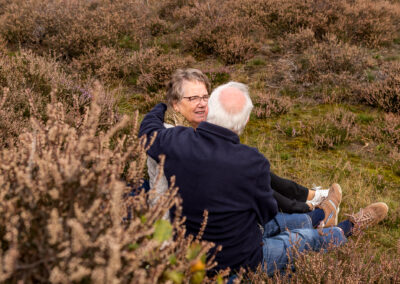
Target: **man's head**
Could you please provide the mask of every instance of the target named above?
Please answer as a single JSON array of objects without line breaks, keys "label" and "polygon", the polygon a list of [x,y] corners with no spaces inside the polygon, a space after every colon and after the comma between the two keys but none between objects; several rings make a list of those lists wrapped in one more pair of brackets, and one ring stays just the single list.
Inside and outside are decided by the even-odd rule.
[{"label": "man's head", "polygon": [[197,127],[200,122],[206,120],[208,111],[207,102],[210,89],[210,83],[208,77],[199,70],[190,68],[186,69],[179,69],[173,74],[171,79],[167,85],[167,89],[166,98],[168,106],[173,108],[176,111],[182,114],[189,122],[193,127]]},{"label": "man's head", "polygon": [[229,129],[240,135],[243,131],[246,125],[253,107],[249,94],[247,86],[241,83],[235,82],[230,82],[220,86],[213,91],[210,97],[208,106],[209,110],[207,121],[209,122]]}]

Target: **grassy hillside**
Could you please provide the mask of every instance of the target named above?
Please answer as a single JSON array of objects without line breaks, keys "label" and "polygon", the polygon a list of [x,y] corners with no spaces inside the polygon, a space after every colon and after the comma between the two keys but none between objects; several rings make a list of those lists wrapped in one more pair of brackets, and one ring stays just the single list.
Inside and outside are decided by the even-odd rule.
[{"label": "grassy hillside", "polygon": [[[238,280],[289,282],[400,282],[400,1],[344,0],[319,1],[283,0],[141,0],[13,0],[0,0],[0,177],[0,281],[50,282],[176,282],[226,281],[228,272],[220,272],[215,279],[205,277],[205,270],[213,266],[212,259],[206,263],[204,256],[212,244],[183,237],[184,229],[179,218],[172,224],[157,221],[172,205],[181,203],[173,192],[152,209],[148,208],[145,195],[127,198],[118,197],[111,188],[117,187],[119,194],[130,191],[125,181],[135,188],[145,174],[143,145],[136,137],[138,119],[164,97],[164,85],[174,70],[184,67],[198,68],[208,75],[214,87],[233,79],[249,85],[255,108],[241,142],[258,148],[269,159],[274,172],[310,187],[317,184],[327,188],[333,182],[340,183],[344,191],[340,219],[375,201],[384,201],[390,206],[388,219],[332,253],[302,255],[296,263],[296,274],[268,279],[261,273],[241,274]],[[131,210],[132,220],[123,224],[119,222],[127,210]],[[170,240],[170,245],[159,253],[164,240]]]}]

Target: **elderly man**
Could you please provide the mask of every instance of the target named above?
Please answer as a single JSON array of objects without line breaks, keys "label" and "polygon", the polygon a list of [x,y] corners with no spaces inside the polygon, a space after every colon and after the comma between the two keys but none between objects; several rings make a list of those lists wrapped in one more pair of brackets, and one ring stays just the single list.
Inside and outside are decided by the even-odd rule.
[{"label": "elderly man", "polygon": [[[168,180],[172,175],[176,175],[176,185],[180,188],[179,192],[183,200],[183,214],[186,218],[187,233],[195,235],[198,233],[202,222],[203,210],[209,210],[208,220],[203,239],[214,242],[224,248],[216,257],[218,264],[217,269],[229,267],[235,270],[244,267],[254,270],[260,263],[268,274],[272,274],[276,268],[280,270],[286,268],[293,244],[297,246],[298,251],[310,249],[319,250],[331,245],[342,245],[355,229],[361,229],[378,222],[386,216],[388,209],[385,203],[374,203],[335,227],[322,229],[322,233],[314,229],[310,217],[305,214],[280,214],[270,186],[269,162],[257,149],[241,144],[238,136],[243,130],[249,118],[253,106],[246,85],[232,82],[216,88],[209,100],[208,122],[201,122],[196,129],[181,126],[165,129],[163,124],[166,105],[159,104],[145,116],[140,129],[140,135],[151,136],[154,132],[158,132],[157,137],[148,152],[149,156],[158,161],[160,153],[166,155],[164,170]],[[319,220],[325,219],[324,212],[319,209]],[[259,228],[259,223],[264,227],[264,233]]]}]

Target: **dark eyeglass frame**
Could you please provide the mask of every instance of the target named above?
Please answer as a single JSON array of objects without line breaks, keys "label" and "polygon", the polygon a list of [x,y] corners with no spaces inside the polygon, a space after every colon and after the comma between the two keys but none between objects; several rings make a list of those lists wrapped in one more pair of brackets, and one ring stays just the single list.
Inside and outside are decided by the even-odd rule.
[{"label": "dark eyeglass frame", "polygon": [[205,101],[203,102],[208,102],[210,96],[209,95],[205,95],[201,97],[199,96],[194,96],[182,97],[182,99],[188,99],[189,102],[194,103],[200,103],[202,99],[203,100]]}]

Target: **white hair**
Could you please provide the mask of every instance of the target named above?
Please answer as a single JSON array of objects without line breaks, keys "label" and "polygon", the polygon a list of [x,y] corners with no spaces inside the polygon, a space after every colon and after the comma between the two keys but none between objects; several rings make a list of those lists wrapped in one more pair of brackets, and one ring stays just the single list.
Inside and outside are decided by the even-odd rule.
[{"label": "white hair", "polygon": [[[209,110],[207,118],[207,122],[212,123],[231,130],[239,135],[242,133],[246,125],[253,107],[253,104],[250,98],[248,87],[244,84],[236,82],[229,82],[218,87],[212,92],[209,99],[208,106]],[[228,88],[234,88],[240,91],[244,95],[245,99],[245,104],[239,112],[235,113],[231,113],[227,111],[221,103],[220,96],[222,91]]]}]

